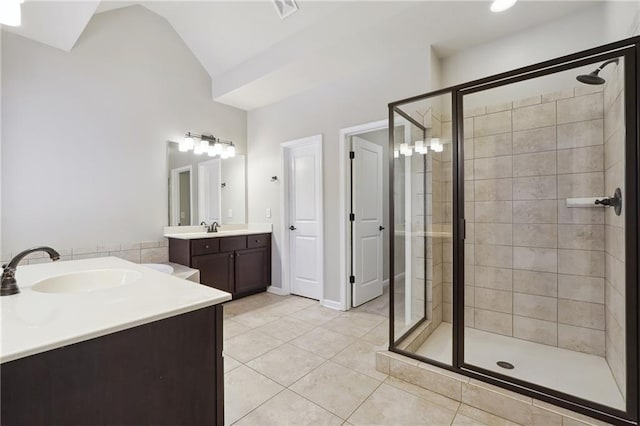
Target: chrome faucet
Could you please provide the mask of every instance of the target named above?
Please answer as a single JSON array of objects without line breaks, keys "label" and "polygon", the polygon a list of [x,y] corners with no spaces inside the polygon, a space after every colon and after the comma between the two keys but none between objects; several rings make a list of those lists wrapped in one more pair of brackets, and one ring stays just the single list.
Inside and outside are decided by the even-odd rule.
[{"label": "chrome faucet", "polygon": [[215,221],[210,225],[206,225],[206,222],[204,221],[203,220],[200,224],[200,225],[205,226],[208,233],[218,232],[218,228],[220,225]]},{"label": "chrome faucet", "polygon": [[0,296],[6,296],[19,293],[19,289],[15,278],[15,274],[18,264],[23,258],[31,253],[41,251],[47,252],[52,261],[56,261],[60,259],[60,254],[55,250],[49,247],[43,246],[41,247],[36,247],[22,251],[11,259],[9,263],[2,266],[3,270],[0,288]]}]

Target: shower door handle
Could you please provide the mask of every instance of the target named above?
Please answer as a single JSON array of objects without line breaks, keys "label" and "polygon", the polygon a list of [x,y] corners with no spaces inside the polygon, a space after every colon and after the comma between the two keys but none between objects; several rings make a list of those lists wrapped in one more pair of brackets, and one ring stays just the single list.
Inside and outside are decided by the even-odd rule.
[{"label": "shower door handle", "polygon": [[596,205],[601,205],[609,207],[614,207],[616,215],[620,216],[621,212],[622,204],[622,197],[620,188],[616,188],[615,192],[613,197],[610,197],[598,200],[598,199],[594,200]]}]

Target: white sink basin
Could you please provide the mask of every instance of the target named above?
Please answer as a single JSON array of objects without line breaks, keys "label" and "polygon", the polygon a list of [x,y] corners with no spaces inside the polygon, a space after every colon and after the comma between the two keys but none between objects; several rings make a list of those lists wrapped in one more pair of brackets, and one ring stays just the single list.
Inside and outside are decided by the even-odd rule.
[{"label": "white sink basin", "polygon": [[149,263],[141,264],[141,266],[143,266],[156,270],[156,271],[168,274],[173,274],[174,270],[172,266],[165,264]]},{"label": "white sink basin", "polygon": [[31,287],[33,291],[45,293],[66,293],[89,292],[117,287],[130,284],[138,280],[142,277],[141,273],[136,271],[124,269],[104,269],[102,270],[91,270],[60,275],[47,278],[38,282]]}]

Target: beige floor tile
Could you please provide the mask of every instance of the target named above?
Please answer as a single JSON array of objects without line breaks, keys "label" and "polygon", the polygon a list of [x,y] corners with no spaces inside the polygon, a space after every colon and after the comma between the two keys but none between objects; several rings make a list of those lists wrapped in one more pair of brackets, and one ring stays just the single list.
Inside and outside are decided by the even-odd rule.
[{"label": "beige floor tile", "polygon": [[263,308],[244,313],[233,317],[233,321],[235,321],[244,325],[251,328],[256,328],[280,319],[282,316],[275,313],[268,308]]},{"label": "beige floor tile", "polygon": [[267,335],[258,331],[253,330],[224,341],[224,352],[241,362],[245,363],[283,344],[284,342]]},{"label": "beige floor tile", "polygon": [[[459,409],[456,417],[461,416],[471,419],[477,422],[477,424],[482,424],[492,426],[517,426],[517,424],[505,419],[486,412],[471,406],[464,404],[462,404]],[[457,423],[460,424],[466,424],[464,423]]]},{"label": "beige floor tile", "polygon": [[385,382],[386,384],[410,393],[418,397],[441,406],[450,410],[454,411],[458,410],[460,404],[459,402],[432,391],[423,388],[401,380],[392,377],[388,377]]},{"label": "beige floor tile", "polygon": [[256,330],[263,332],[268,335],[286,342],[302,335],[312,330],[314,326],[307,322],[297,319],[289,317],[284,317],[260,327]]},{"label": "beige floor tile", "polygon": [[251,330],[251,328],[243,324],[232,319],[224,319],[223,322],[223,332],[224,340],[226,340]]},{"label": "beige floor tile", "polygon": [[245,366],[241,366],[225,375],[225,424],[230,425],[281,391],[283,387],[264,376]]},{"label": "beige floor tile", "polygon": [[348,417],[378,386],[380,382],[358,372],[328,361],[317,368],[292,385],[290,389],[344,419]]},{"label": "beige floor tile", "polygon": [[290,343],[298,347],[328,359],[332,357],[352,343],[354,338],[322,328],[317,328],[289,342]]},{"label": "beige floor tile", "polygon": [[362,337],[378,325],[383,322],[385,318],[381,316],[364,312],[347,312],[321,325],[324,326],[323,327],[339,333],[356,337]]},{"label": "beige floor tile", "polygon": [[386,384],[382,384],[356,411],[348,420],[356,426],[363,425],[450,425],[455,416],[455,412],[415,396],[409,393]]},{"label": "beige floor tile", "polygon": [[338,417],[289,390],[286,389],[269,400],[247,415],[235,424],[239,426],[287,426],[340,425],[344,422]]},{"label": "beige floor tile", "polygon": [[389,322],[386,318],[382,323],[375,327],[361,338],[363,340],[376,345],[382,345],[386,347],[388,346],[389,328]]},{"label": "beige floor tile", "polygon": [[486,424],[476,420],[470,418],[460,414],[457,414],[453,421],[452,426],[488,426]]},{"label": "beige floor tile", "polygon": [[381,346],[376,346],[361,340],[356,340],[356,341],[330,359],[334,362],[357,371],[373,378],[381,381],[386,379],[387,375],[376,370],[375,355],[377,351],[386,349]]},{"label": "beige floor tile", "polygon": [[314,354],[289,344],[285,344],[255,359],[246,365],[284,386],[289,386],[325,361],[325,359]]},{"label": "beige floor tile", "polygon": [[315,306],[319,305],[319,301],[315,300],[297,296],[291,296],[291,297],[283,301],[268,306],[269,310],[276,314],[283,315],[289,315],[294,313],[298,311],[311,306]]},{"label": "beige floor tile", "polygon": [[280,296],[265,292],[224,303],[224,312],[226,316],[234,316],[238,315],[266,307],[286,300],[290,298],[290,296]]},{"label": "beige floor tile", "polygon": [[225,373],[229,372],[242,365],[244,365],[230,356],[223,353],[224,373]]},{"label": "beige floor tile", "polygon": [[343,314],[342,312],[317,305],[314,305],[298,311],[290,315],[291,317],[305,321],[317,326],[329,321]]}]

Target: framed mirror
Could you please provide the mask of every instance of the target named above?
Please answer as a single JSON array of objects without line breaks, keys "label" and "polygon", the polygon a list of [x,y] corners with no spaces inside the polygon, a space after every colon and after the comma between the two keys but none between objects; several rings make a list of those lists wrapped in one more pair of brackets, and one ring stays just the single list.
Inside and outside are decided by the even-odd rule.
[{"label": "framed mirror", "polygon": [[179,151],[177,142],[167,142],[167,164],[169,212],[168,222],[169,226],[197,226],[203,221],[209,224],[215,221],[221,224],[246,224],[246,157],[240,154],[230,158],[210,157],[205,154],[196,154],[192,151],[183,152]]}]

